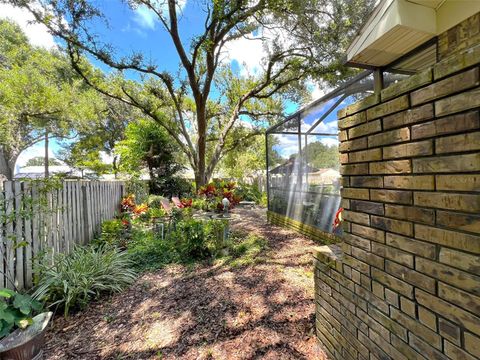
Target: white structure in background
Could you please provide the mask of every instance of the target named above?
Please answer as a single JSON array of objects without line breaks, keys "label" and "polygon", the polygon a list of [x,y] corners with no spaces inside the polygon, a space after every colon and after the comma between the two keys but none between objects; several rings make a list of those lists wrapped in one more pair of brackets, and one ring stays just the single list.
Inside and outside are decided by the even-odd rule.
[{"label": "white structure in background", "polygon": [[[33,179],[44,178],[45,172],[45,168],[42,164],[42,166],[29,166],[21,167],[14,177],[15,179],[28,178]],[[49,174],[52,175],[64,174],[68,176],[68,177],[72,177],[81,178],[82,174],[80,170],[74,169],[68,166],[64,165],[57,166],[49,166]]]}]

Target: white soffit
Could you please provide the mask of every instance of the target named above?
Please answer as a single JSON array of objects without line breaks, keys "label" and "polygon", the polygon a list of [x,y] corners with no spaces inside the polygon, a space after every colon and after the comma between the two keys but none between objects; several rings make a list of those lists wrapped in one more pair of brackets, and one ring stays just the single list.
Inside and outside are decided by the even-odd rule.
[{"label": "white soffit", "polygon": [[[358,35],[347,50],[347,63],[375,67],[387,65],[432,38],[436,36],[436,12],[434,6],[438,6],[442,2],[438,0],[412,0],[416,3],[406,0],[383,0],[376,9]],[[418,4],[427,2],[432,6],[426,6]]]}]

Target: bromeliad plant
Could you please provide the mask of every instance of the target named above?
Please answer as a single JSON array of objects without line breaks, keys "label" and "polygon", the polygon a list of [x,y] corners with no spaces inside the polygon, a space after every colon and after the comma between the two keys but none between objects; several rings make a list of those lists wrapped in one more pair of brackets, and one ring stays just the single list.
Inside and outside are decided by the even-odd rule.
[{"label": "bromeliad plant", "polygon": [[21,294],[12,290],[6,289],[0,289],[0,339],[8,335],[16,329],[25,329],[33,323],[33,317],[41,312],[43,307],[41,303],[33,299],[29,295]]}]

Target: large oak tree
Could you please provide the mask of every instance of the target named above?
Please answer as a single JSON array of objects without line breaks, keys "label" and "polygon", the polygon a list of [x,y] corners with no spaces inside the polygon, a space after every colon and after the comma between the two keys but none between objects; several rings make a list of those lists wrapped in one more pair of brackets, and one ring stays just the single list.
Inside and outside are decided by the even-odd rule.
[{"label": "large oak tree", "polygon": [[[178,0],[131,0],[127,3],[133,8],[143,6],[155,15],[176,50],[180,69],[178,74],[169,72],[162,68],[162,58],[155,63],[140,54],[124,56],[94,31],[94,25],[104,16],[93,0],[74,1],[70,0],[8,0],[14,4],[29,9],[37,20],[45,24],[53,34],[64,40],[75,68],[93,86],[99,90],[136,107],[153,119],[175,139],[186,156],[195,173],[197,187],[208,181],[221,158],[244,141],[259,133],[261,125],[278,118],[282,111],[284,99],[298,100],[308,81],[315,79],[331,80],[340,78],[345,71],[340,60],[348,40],[356,31],[371,8],[374,0],[188,0],[187,6],[195,6],[203,13],[204,25],[202,31],[187,41],[181,35],[181,27],[187,25],[181,21],[181,8]],[[261,42],[266,53],[256,73],[246,76],[234,73],[224,61],[226,49],[239,39],[252,37]],[[140,87],[127,81],[120,92],[112,93],[98,84],[82,66],[85,56],[94,58],[121,72],[135,71],[146,79]],[[165,117],[165,107],[172,109],[169,116]],[[163,46],[154,40],[151,46]],[[255,126],[245,126],[242,120]],[[252,131],[242,131],[247,127]]]}]

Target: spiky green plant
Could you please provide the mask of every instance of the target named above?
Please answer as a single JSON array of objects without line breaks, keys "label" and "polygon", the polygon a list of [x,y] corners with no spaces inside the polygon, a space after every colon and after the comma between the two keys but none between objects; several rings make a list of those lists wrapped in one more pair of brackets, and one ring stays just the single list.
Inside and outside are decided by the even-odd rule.
[{"label": "spiky green plant", "polygon": [[83,308],[87,303],[103,294],[118,292],[125,288],[135,280],[136,274],[131,267],[131,263],[125,252],[121,252],[114,248],[106,247],[95,248],[91,247],[77,247],[70,255],[58,254],[54,257],[54,265],[49,265],[45,263],[39,265],[39,279],[33,297],[41,301],[45,301],[50,308],[63,308],[66,318],[72,308]]}]

